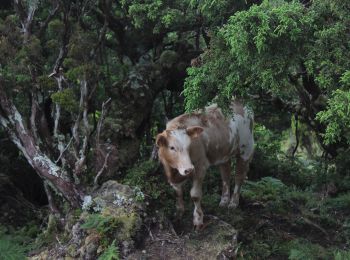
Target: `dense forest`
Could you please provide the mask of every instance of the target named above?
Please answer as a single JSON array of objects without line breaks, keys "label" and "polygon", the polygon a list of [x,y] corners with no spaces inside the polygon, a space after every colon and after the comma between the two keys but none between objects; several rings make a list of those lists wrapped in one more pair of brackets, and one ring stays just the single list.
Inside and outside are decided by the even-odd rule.
[{"label": "dense forest", "polygon": [[[0,259],[300,259],[350,259],[350,84],[350,0],[158,0],[1,0],[0,8]],[[242,187],[239,207],[235,209],[220,208],[221,180],[219,171],[214,166],[208,170],[203,185],[204,227],[194,231],[192,220],[193,204],[190,197],[191,181],[184,185],[185,212],[181,220],[173,216],[176,210],[175,191],[168,183],[157,155],[156,135],[164,130],[169,120],[184,113],[194,113],[215,102],[229,118],[232,99],[239,99],[254,112],[254,128],[255,150],[246,181]],[[232,177],[237,166],[232,162]]]}]

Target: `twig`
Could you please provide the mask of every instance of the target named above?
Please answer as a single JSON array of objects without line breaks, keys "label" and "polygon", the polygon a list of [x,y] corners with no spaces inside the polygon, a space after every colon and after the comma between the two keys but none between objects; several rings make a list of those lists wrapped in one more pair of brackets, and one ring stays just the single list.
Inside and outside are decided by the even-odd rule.
[{"label": "twig", "polygon": [[162,242],[162,243],[166,242],[170,244],[179,244],[179,242],[175,242],[170,240],[171,239],[163,239],[157,238],[152,241],[153,242]]},{"label": "twig", "polygon": [[306,223],[321,231],[322,233],[326,235],[327,239],[328,241],[329,239],[329,233],[328,235],[327,231],[317,224],[313,222],[307,218],[303,217],[300,217],[300,219],[304,221]]},{"label": "twig", "polygon": [[104,163],[102,167],[99,171],[94,180],[94,186],[97,186],[98,179],[103,172],[108,166],[107,163],[108,163],[108,159],[111,153],[112,152],[108,152],[108,153],[105,158]]},{"label": "twig", "polygon": [[61,152],[59,156],[55,162],[56,163],[60,160],[64,153],[69,147],[72,142],[73,138],[72,136],[69,142],[62,152]]}]

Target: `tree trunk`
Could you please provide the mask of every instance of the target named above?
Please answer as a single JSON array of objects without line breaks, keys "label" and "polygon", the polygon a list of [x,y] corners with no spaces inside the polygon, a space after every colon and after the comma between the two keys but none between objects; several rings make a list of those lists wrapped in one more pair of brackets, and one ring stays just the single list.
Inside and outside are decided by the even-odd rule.
[{"label": "tree trunk", "polygon": [[40,150],[39,145],[39,140],[35,140],[34,136],[24,124],[22,116],[19,112],[16,107],[8,97],[3,87],[0,82],[0,123],[8,134],[12,141],[23,154],[29,163],[34,169],[40,177],[48,181],[52,186],[55,189],[61,193],[73,207],[79,207],[83,196],[82,190],[70,180],[67,173],[50,159],[47,155]]}]

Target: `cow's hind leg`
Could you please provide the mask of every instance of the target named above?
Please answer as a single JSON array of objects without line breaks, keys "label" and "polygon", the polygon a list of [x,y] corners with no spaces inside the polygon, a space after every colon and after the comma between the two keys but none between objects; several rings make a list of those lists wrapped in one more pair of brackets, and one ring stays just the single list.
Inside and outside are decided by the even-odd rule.
[{"label": "cow's hind leg", "polygon": [[220,171],[222,180],[222,193],[221,200],[219,206],[221,207],[225,207],[229,204],[230,200],[230,184],[231,166],[231,160],[229,160],[229,161],[219,166]]},{"label": "cow's hind leg", "polygon": [[242,184],[243,184],[246,177],[247,173],[249,169],[249,165],[250,161],[249,159],[245,161],[239,156],[237,157],[236,166],[235,185],[233,194],[231,198],[231,200],[228,207],[231,208],[235,208],[238,206],[239,202],[240,192]]},{"label": "cow's hind leg", "polygon": [[203,181],[204,180],[195,178],[193,181],[193,185],[190,192],[192,201],[194,202],[193,222],[193,223],[196,229],[198,230],[202,228],[203,224],[203,212],[201,207],[202,191],[202,183]]}]

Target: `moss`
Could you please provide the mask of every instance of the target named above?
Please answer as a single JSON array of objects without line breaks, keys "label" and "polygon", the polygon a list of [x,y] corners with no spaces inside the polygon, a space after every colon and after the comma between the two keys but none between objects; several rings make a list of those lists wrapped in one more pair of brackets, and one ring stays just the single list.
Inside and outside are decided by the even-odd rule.
[{"label": "moss", "polygon": [[77,253],[77,246],[74,244],[70,244],[67,248],[67,254],[72,257],[76,257]]},{"label": "moss", "polygon": [[118,236],[120,242],[121,241],[125,240],[129,240],[135,235],[135,231],[139,228],[140,228],[140,220],[138,215],[134,213],[130,213],[132,214],[127,214],[121,215],[117,217],[117,221],[121,224],[121,229],[117,236]]},{"label": "moss", "polygon": [[165,179],[161,179],[162,176],[157,175],[153,174],[157,171],[158,165],[159,164],[151,160],[145,160],[147,161],[142,161],[137,164],[132,168],[128,170],[126,175],[123,179],[123,183],[131,186],[135,186],[139,188],[144,193],[145,193],[155,200],[159,200],[159,198],[165,198],[165,193],[169,193],[170,187]]}]

